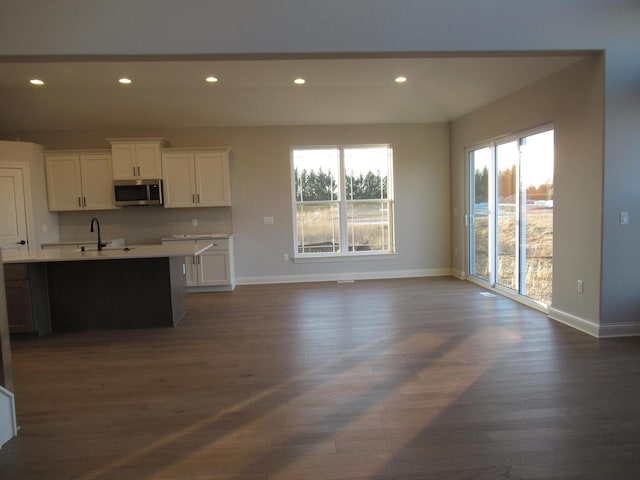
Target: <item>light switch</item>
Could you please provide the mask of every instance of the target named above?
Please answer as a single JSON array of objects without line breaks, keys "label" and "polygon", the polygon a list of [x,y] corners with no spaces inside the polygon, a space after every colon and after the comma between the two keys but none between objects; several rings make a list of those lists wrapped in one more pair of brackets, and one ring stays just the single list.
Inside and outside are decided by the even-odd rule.
[{"label": "light switch", "polygon": [[274,218],[270,216],[267,216],[263,217],[263,224],[267,225],[268,224],[274,224]]},{"label": "light switch", "polygon": [[628,212],[624,211],[622,212],[620,212],[620,225],[628,225],[629,223],[629,216]]}]

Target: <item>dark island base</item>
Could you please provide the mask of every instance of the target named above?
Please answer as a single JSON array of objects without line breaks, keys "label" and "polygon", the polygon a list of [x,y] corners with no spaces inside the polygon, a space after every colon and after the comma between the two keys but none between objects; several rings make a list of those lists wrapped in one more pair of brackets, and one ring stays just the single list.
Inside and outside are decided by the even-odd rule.
[{"label": "dark island base", "polygon": [[165,257],[160,258],[126,259],[49,263],[47,269],[51,323],[53,332],[66,330],[145,328],[154,327],[171,327],[176,325],[186,313],[186,289],[183,271],[184,257]]}]

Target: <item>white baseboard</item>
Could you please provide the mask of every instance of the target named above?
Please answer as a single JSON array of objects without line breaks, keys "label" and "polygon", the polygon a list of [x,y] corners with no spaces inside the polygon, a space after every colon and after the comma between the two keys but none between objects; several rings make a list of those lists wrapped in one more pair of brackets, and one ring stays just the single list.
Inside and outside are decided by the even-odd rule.
[{"label": "white baseboard", "polygon": [[14,396],[11,392],[0,386],[0,447],[17,435],[17,425],[16,421]]},{"label": "white baseboard", "polygon": [[187,293],[198,293],[221,292],[226,292],[233,291],[235,287],[235,283],[231,285],[214,286],[194,287],[187,287],[186,289]]},{"label": "white baseboard", "polygon": [[609,338],[629,336],[640,336],[640,323],[612,324],[602,324],[573,315],[551,307],[549,309],[549,318],[560,322],[597,338]]},{"label": "white baseboard", "polygon": [[240,285],[275,284],[280,283],[302,283],[332,281],[367,280],[401,278],[410,278],[440,276],[450,276],[452,273],[450,268],[442,268],[440,269],[425,269],[371,272],[343,273],[316,274],[304,275],[288,275],[270,276],[242,277],[236,278],[236,283]]},{"label": "white baseboard", "polygon": [[585,319],[563,311],[552,307],[549,307],[548,317],[554,320],[586,333],[594,337],[599,338],[599,327],[598,323]]},{"label": "white baseboard", "polygon": [[599,338],[612,338],[617,337],[636,336],[640,336],[640,324],[636,323],[632,324],[608,324],[600,325],[600,333]]},{"label": "white baseboard", "polygon": [[460,280],[467,280],[468,277],[467,276],[466,272],[453,269],[451,271],[451,275]]}]

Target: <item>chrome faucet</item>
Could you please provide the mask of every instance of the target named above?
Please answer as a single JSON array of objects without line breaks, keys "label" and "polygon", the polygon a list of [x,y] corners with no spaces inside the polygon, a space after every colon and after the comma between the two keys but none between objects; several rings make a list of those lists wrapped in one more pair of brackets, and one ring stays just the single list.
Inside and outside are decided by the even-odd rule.
[{"label": "chrome faucet", "polygon": [[97,247],[98,251],[102,251],[103,247],[103,245],[101,239],[100,224],[97,218],[93,217],[91,220],[90,227],[90,232],[94,232],[94,222],[97,226],[97,235],[98,233]]}]

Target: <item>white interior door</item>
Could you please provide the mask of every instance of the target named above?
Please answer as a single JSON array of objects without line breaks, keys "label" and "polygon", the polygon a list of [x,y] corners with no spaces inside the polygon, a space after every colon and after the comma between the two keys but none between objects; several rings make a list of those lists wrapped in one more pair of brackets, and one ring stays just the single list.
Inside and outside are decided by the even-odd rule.
[{"label": "white interior door", "polygon": [[26,214],[23,177],[22,170],[15,168],[0,168],[0,248],[4,251],[25,251],[28,247],[28,243]]}]

